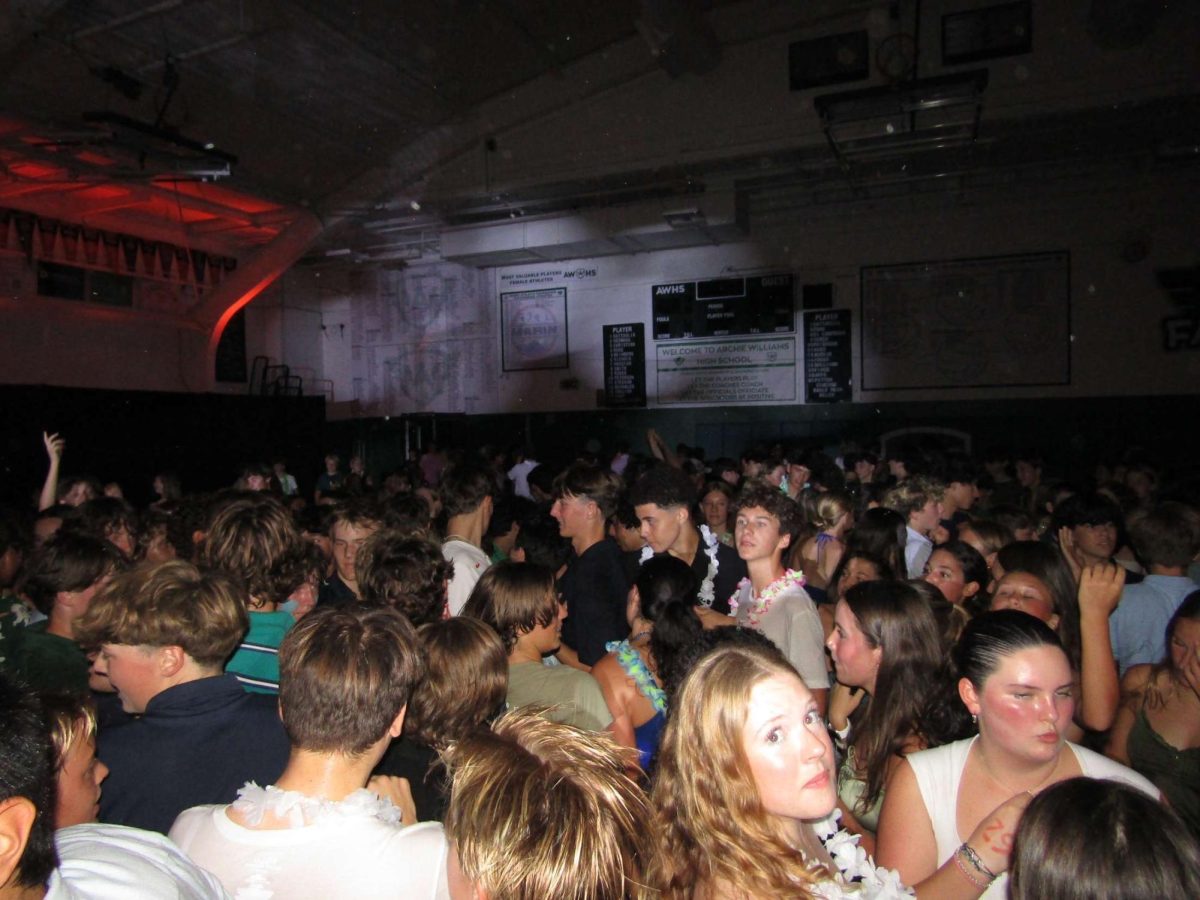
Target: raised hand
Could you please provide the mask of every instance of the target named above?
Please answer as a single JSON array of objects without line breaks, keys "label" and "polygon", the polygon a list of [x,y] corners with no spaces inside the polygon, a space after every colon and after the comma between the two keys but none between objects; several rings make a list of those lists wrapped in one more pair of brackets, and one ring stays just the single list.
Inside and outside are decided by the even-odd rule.
[{"label": "raised hand", "polygon": [[61,438],[57,433],[51,434],[43,431],[43,440],[49,459],[51,465],[57,465],[61,460],[65,444],[65,439]]},{"label": "raised hand", "polygon": [[1107,619],[1118,604],[1126,578],[1126,571],[1122,566],[1110,563],[1100,563],[1083,568],[1079,576],[1078,599],[1081,615],[1098,614]]},{"label": "raised hand", "polygon": [[1058,536],[1059,546],[1076,582],[1079,582],[1083,567],[1083,563],[1076,548],[1071,527],[1064,526],[1059,529]]}]

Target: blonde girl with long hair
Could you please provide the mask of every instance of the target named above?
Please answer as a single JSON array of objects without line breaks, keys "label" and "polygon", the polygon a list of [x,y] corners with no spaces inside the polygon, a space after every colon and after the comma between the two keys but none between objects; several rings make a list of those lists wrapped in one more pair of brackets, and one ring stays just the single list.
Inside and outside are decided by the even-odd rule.
[{"label": "blonde girl with long hair", "polygon": [[799,544],[792,558],[792,567],[804,572],[809,591],[815,588],[822,591],[826,590],[846,548],[845,537],[854,525],[854,505],[850,496],[837,490],[818,494],[807,499],[803,504],[809,525],[817,532]]},{"label": "blonde girl with long hair", "polygon": [[837,898],[850,879],[862,879],[857,896],[882,898],[903,896],[897,876],[880,872],[857,850],[857,838],[837,829],[834,813],[836,798],[833,751],[824,720],[809,689],[775,647],[739,643],[719,646],[699,661],[678,689],[661,743],[652,801],[663,837],[648,872],[650,884],[667,900],[710,900],[758,897]]}]

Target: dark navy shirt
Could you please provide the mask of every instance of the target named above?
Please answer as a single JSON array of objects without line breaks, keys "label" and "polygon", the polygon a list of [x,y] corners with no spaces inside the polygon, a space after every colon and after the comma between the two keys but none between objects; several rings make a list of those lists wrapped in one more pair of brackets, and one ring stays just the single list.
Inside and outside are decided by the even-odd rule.
[{"label": "dark navy shirt", "polygon": [[179,813],[196,805],[230,803],[248,780],[265,786],[276,782],[288,760],[290,746],[278,714],[277,697],[246,692],[233,674],[220,674],[168,688],[151,699],[143,716],[99,731],[96,756],[111,770],[102,787],[99,821],[167,833]]}]

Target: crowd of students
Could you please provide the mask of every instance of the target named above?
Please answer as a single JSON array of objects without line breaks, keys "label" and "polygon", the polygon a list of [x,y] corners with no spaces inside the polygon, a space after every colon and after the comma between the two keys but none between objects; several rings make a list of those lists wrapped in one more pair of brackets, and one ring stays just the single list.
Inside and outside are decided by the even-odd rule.
[{"label": "crowd of students", "polygon": [[556,465],[529,453],[429,449],[386,474],[330,454],[311,495],[279,463],[247,466],[229,490],[187,494],[171,472],[150,476],[156,500],[140,512],[123,500],[121,486],[60,474],[66,444],[45,434],[48,476],[35,502],[0,513],[0,897],[690,897],[1200,897],[1200,585],[1194,580],[1200,524],[1189,482],[1139,463],[1052,478],[1037,455],[892,454],[763,447],[717,461],[648,433],[648,454],[586,452]]}]

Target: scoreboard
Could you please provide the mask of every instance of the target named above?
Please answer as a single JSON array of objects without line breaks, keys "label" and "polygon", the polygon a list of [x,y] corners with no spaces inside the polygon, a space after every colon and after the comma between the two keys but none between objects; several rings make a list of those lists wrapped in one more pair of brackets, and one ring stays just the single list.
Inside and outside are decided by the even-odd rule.
[{"label": "scoreboard", "polygon": [[653,339],[659,341],[728,336],[794,333],[795,327],[793,278],[791,273],[740,278],[726,278],[652,285]]}]

